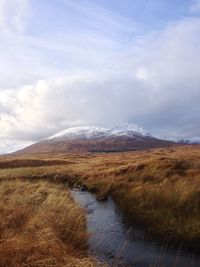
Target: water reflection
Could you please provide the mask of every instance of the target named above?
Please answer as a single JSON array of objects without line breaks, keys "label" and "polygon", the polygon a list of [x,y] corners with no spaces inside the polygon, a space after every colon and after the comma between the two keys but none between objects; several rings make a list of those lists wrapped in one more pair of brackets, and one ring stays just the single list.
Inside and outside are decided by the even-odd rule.
[{"label": "water reflection", "polygon": [[180,249],[174,249],[167,246],[167,243],[161,246],[158,242],[153,242],[145,236],[143,231],[141,229],[137,229],[131,226],[127,221],[125,222],[121,213],[111,198],[104,202],[100,202],[95,199],[95,196],[88,192],[83,192],[72,190],[71,193],[73,197],[82,207],[86,208],[87,214],[87,227],[90,234],[89,241],[89,245],[90,253],[98,258],[101,262],[106,262],[111,266],[121,266],[148,267],[152,266],[155,267],[159,266],[166,267],[200,267],[200,256],[186,253]]}]

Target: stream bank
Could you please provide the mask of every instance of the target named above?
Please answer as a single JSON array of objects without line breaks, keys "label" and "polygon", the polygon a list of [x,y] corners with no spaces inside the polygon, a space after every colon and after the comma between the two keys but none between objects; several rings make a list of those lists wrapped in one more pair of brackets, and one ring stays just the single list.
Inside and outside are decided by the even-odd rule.
[{"label": "stream bank", "polygon": [[149,237],[142,228],[137,227],[125,217],[116,205],[110,196],[106,201],[98,201],[94,195],[87,191],[71,190],[71,194],[75,201],[79,203],[86,211],[87,215],[87,228],[89,235],[88,245],[90,254],[95,257],[100,261],[108,263],[111,266],[123,266],[146,267],[153,266],[157,267],[162,266],[169,267],[173,266],[180,267],[200,267],[200,255],[187,252],[180,248],[173,248],[166,243],[162,244],[156,240]]}]

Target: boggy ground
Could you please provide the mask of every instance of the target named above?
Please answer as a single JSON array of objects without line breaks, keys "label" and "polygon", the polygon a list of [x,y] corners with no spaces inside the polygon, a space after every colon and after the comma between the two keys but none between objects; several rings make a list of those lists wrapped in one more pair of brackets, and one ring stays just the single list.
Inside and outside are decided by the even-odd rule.
[{"label": "boggy ground", "polygon": [[95,261],[88,257],[86,244],[87,242],[87,237],[84,212],[74,203],[69,194],[63,186],[50,184],[46,181],[38,181],[34,182],[30,181],[14,180],[2,180],[0,184],[0,267],[45,267],[77,267],[81,266],[83,267],[96,266]]},{"label": "boggy ground", "polygon": [[158,235],[184,244],[189,247],[193,247],[198,248],[200,243],[200,146],[181,146],[170,148],[149,150],[137,152],[90,154],[45,154],[16,157],[9,156],[0,158],[0,178],[2,181],[19,178],[25,180],[48,180],[49,182],[66,184],[83,184],[87,185],[88,189],[95,192],[98,197],[102,199],[111,194],[116,202],[123,211],[134,219],[134,221],[139,223]]}]

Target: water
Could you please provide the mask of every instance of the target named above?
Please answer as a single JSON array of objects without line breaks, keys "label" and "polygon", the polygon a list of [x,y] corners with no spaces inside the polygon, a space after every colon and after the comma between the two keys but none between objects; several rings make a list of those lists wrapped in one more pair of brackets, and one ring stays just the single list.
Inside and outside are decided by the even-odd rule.
[{"label": "water", "polygon": [[165,244],[161,245],[161,244],[146,237],[143,230],[131,227],[131,224],[126,221],[114,202],[111,198],[103,202],[97,201],[94,195],[88,192],[83,192],[72,190],[71,193],[76,202],[86,209],[87,213],[87,229],[90,234],[88,245],[90,254],[98,258],[102,262],[107,262],[111,266],[157,267],[200,267],[200,255],[191,254],[181,250],[182,249],[175,249],[170,247]]}]

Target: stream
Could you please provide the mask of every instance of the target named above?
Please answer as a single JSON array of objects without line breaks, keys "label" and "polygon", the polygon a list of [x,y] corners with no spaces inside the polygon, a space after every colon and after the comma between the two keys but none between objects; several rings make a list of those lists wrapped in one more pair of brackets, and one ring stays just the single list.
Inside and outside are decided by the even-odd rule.
[{"label": "stream", "polygon": [[88,242],[89,253],[97,258],[99,262],[106,263],[110,266],[137,267],[200,267],[200,255],[194,254],[171,247],[166,244],[161,245],[160,243],[146,236],[144,230],[133,227],[129,221],[127,221],[114,202],[111,197],[106,201],[100,201],[96,200],[95,196],[87,191],[71,190],[71,194],[75,201],[80,204],[80,206],[86,209],[87,215],[87,230],[90,234]]}]

